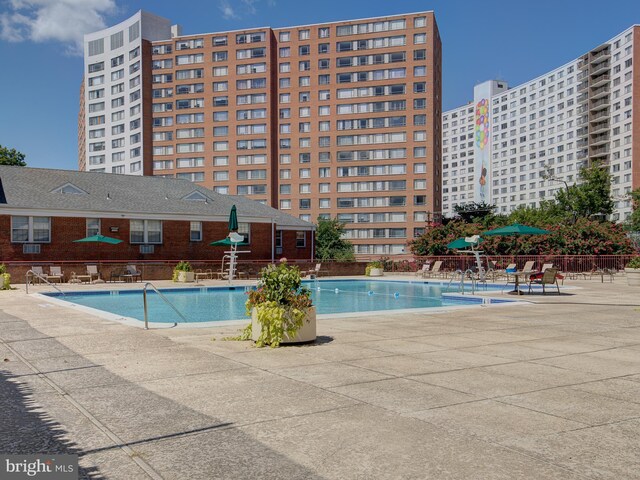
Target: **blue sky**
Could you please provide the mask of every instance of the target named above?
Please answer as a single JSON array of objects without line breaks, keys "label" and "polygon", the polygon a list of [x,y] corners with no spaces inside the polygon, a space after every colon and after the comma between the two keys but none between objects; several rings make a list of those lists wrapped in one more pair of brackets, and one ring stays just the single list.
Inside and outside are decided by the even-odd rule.
[{"label": "blue sky", "polygon": [[83,65],[78,53],[78,42],[84,33],[117,23],[142,8],[183,25],[184,35],[261,26],[277,27],[430,10],[435,11],[443,43],[443,106],[445,110],[461,105],[471,98],[474,84],[492,78],[504,80],[513,86],[553,69],[605,41],[635,23],[640,23],[640,0],[599,1],[539,0],[534,2],[486,0],[482,2],[465,0],[401,1],[377,0],[183,0],[0,0],[0,145],[16,148],[26,154],[28,166],[77,169],[77,117]]}]

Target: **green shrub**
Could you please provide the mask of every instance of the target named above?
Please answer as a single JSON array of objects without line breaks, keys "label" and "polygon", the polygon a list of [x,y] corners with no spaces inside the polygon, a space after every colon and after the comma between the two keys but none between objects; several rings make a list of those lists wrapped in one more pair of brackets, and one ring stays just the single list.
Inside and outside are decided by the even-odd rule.
[{"label": "green shrub", "polygon": [[193,271],[192,267],[190,263],[186,261],[180,261],[176,266],[173,271],[172,280],[175,282],[179,281],[178,280],[179,272],[183,271],[185,272],[189,272]]},{"label": "green shrub", "polygon": [[367,264],[365,271],[365,275],[369,277],[372,269],[384,269],[384,265],[385,266],[383,261],[372,261]]},{"label": "green shrub", "polygon": [[[261,332],[255,346],[261,347],[268,345],[274,348],[279,346],[284,337],[293,338],[302,326],[308,310],[312,305],[310,290],[302,286],[302,280],[299,268],[295,266],[288,266],[286,262],[282,262],[278,265],[269,265],[261,271],[258,288],[249,292],[246,304],[247,315],[251,315],[252,309],[256,309],[258,323],[261,325]],[[240,338],[245,339],[251,338],[251,323],[244,331]]]},{"label": "green shrub", "polygon": [[632,258],[626,266],[626,268],[639,269],[640,269],[640,256],[636,256]]},{"label": "green shrub", "polygon": [[11,289],[10,285],[11,275],[7,273],[4,273],[0,274],[0,290],[9,290]]},{"label": "green shrub", "polygon": [[180,261],[173,270],[180,271],[184,271],[189,272],[193,271],[192,267],[190,263],[186,261]]}]

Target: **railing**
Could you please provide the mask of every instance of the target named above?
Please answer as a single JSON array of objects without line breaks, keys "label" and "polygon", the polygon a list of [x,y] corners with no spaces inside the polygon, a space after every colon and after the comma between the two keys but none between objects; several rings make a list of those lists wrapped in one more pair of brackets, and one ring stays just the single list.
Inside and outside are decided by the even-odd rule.
[{"label": "railing", "polygon": [[464,295],[465,289],[465,278],[468,277],[471,279],[472,295],[475,295],[476,285],[475,271],[470,268],[465,271],[458,270],[453,274],[447,286],[447,291],[454,280],[459,276],[460,278],[460,283],[458,287],[458,292]]},{"label": "railing", "polygon": [[[151,287],[154,292],[169,306],[173,309],[178,316],[188,323],[188,319],[178,311],[176,307],[150,282],[145,282],[143,289],[144,320],[145,328],[148,331],[148,319],[147,296],[147,288]],[[174,322],[173,327],[177,326],[177,322]]]},{"label": "railing", "polygon": [[[552,263],[563,272],[579,273],[595,271],[599,269],[622,271],[634,254],[628,255],[519,255],[515,256],[509,255],[486,255],[486,261],[496,262],[496,269],[502,269],[511,263],[516,263],[517,268],[522,269],[527,261],[534,261],[534,267],[540,267],[546,263]],[[409,272],[419,270],[425,262],[430,261],[432,265],[436,261],[442,261],[442,270],[453,272],[457,270],[465,271],[475,266],[475,259],[467,255],[445,255],[441,256],[431,256],[417,257],[387,264],[385,270],[393,272]]]},{"label": "railing", "polygon": [[48,281],[46,277],[32,270],[28,270],[25,275],[25,284],[26,294],[29,294],[29,283],[30,277],[36,277],[47,284],[55,289],[65,297],[65,293],[59,288],[52,283]]}]

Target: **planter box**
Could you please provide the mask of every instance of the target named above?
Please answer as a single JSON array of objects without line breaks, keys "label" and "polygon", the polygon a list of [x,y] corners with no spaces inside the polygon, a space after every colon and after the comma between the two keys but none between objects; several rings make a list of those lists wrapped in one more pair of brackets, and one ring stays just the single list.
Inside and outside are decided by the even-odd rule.
[{"label": "planter box", "polygon": [[371,267],[369,276],[372,277],[378,277],[383,276],[383,269],[381,268],[372,268]]},{"label": "planter box", "polygon": [[629,268],[625,268],[625,272],[627,279],[627,281],[629,286],[640,286],[640,269]]},{"label": "planter box", "polygon": [[194,282],[195,277],[195,273],[193,272],[181,271],[178,272],[177,282],[186,283],[190,282]]},{"label": "planter box", "polygon": [[[286,337],[282,340],[281,344],[312,342],[316,340],[316,307],[311,307],[307,313],[306,317],[303,321],[303,325],[297,333],[295,337],[290,339]],[[254,342],[258,340],[261,330],[261,325],[257,319],[257,309],[254,307],[251,314],[252,322],[252,339]]]}]

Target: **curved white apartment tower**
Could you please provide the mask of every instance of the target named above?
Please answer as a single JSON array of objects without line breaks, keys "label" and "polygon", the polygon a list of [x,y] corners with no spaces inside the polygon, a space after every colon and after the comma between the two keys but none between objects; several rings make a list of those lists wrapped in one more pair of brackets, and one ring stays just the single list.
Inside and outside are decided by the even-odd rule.
[{"label": "curved white apartment tower", "polygon": [[151,41],[171,39],[171,21],[146,12],[140,11],[118,25],[84,36],[84,47],[85,70],[81,99],[79,134],[79,162],[80,170],[133,174],[151,174],[151,104],[150,100],[151,82]]},{"label": "curved white apartment tower", "polygon": [[640,64],[640,26],[633,26],[606,42],[562,66],[518,86],[510,87],[504,82],[492,80],[475,86],[473,102],[443,113],[443,214],[453,216],[453,206],[482,201],[496,204],[500,213],[508,213],[521,205],[536,206],[543,200],[552,198],[556,190],[579,181],[578,175],[581,167],[598,160],[608,167],[612,176],[612,193],[616,208],[613,219],[622,221],[631,213],[631,204],[626,194],[640,186],[640,69],[633,67]]}]

